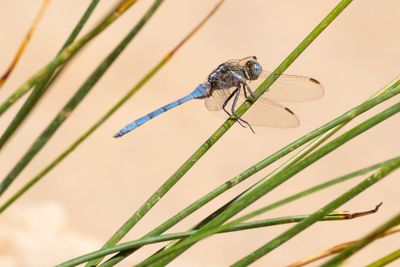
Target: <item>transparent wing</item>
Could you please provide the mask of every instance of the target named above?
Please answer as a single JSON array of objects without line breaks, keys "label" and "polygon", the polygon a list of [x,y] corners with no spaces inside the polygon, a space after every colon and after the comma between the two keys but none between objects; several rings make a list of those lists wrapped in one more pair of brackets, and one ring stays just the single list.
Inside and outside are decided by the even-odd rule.
[{"label": "transparent wing", "polygon": [[[263,97],[258,99],[242,117],[242,119],[254,126],[265,126],[277,128],[291,128],[299,126],[299,120],[295,114],[289,109],[269,99]],[[225,101],[235,89],[215,90],[214,91],[211,96],[205,99],[205,104],[208,110],[209,110],[214,114],[220,117],[227,118],[227,114],[223,111],[222,106]],[[245,100],[243,93],[241,93],[236,107],[239,107]],[[226,108],[230,112],[233,101],[231,100]]]},{"label": "transparent wing", "polygon": [[244,58],[238,59],[232,59],[225,62],[226,63],[227,63],[234,66],[244,66],[247,61],[251,59],[256,59],[256,57],[254,56],[249,56]]},{"label": "transparent wing", "polygon": [[[324,90],[322,85],[316,80],[305,76],[285,74],[281,74],[278,78],[272,85],[263,97],[274,100],[278,101],[297,102],[301,102],[314,100],[320,98],[324,95]],[[263,80],[271,74],[271,72],[263,71],[259,78],[254,83],[253,81],[249,84],[252,88],[256,88]]]},{"label": "transparent wing", "polygon": [[219,111],[223,109],[223,107],[222,107],[227,98],[231,95],[234,90],[234,88],[230,88],[230,89],[217,90],[213,90],[210,96],[208,96],[205,100],[205,104],[206,108],[210,111]]}]

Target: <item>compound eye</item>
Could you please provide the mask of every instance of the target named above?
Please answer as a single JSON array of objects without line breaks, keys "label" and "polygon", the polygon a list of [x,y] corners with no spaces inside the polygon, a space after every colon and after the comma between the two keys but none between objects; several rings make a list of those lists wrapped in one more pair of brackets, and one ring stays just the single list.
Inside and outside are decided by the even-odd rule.
[{"label": "compound eye", "polygon": [[246,61],[246,67],[250,69],[253,67],[253,62],[252,61],[248,61],[247,63]]}]

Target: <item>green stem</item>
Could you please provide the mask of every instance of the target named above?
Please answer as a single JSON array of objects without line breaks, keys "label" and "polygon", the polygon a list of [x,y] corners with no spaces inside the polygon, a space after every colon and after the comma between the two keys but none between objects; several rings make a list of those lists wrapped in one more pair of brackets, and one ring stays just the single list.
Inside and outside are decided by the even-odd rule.
[{"label": "green stem", "polygon": [[[393,87],[389,87],[386,92],[370,99],[358,106],[350,110],[326,124],[316,129],[288,145],[264,159],[258,163],[239,174],[218,187],[191,204],[181,211],[153,230],[144,236],[145,237],[158,235],[164,232],[200,208],[226,191],[273,163],[302,145],[306,143],[325,132],[335,127],[356,117],[364,112],[394,96],[400,93],[400,86],[397,85],[400,81],[400,76],[392,84]],[[121,252],[108,261],[114,263],[120,261],[136,250]],[[112,266],[103,264],[102,266]]]},{"label": "green stem", "polygon": [[393,171],[400,167],[400,160],[396,161],[398,162],[394,162],[390,165],[384,167],[354,187],[320,209],[302,221],[283,233],[266,244],[234,264],[231,266],[236,267],[247,266],[258,259],[287,241],[325,216],[334,210],[350,200],[356,196],[382,179]]},{"label": "green stem", "polygon": [[388,160],[366,167],[350,173],[328,181],[315,186],[295,194],[275,202],[266,206],[253,211],[246,214],[230,222],[234,224],[245,221],[260,215],[277,208],[292,202],[301,198],[305,197],[329,187],[346,181],[385,166],[391,164],[400,160],[400,156]]},{"label": "green stem", "polygon": [[[273,209],[291,202],[297,199],[332,185],[354,177],[362,173],[366,173],[365,169],[360,170],[336,179],[327,183],[324,183],[299,193],[279,201],[271,204],[242,216],[232,221],[233,225],[247,220],[261,214]],[[269,179],[293,165],[300,160],[310,153],[324,141],[333,134],[349,122],[348,121],[328,131],[321,135],[317,138],[310,144],[304,149],[276,169],[267,176],[263,180]],[[198,229],[210,221],[225,210],[229,205],[241,195],[245,193],[244,192],[237,196],[207,217],[191,229]],[[367,170],[375,169],[389,162],[389,163],[394,159],[386,161],[367,168]],[[162,248],[163,250],[178,243],[179,241],[175,241]],[[251,187],[245,190],[245,192],[251,189]],[[253,187],[257,185],[257,183],[252,186]],[[386,89],[391,87],[389,85]]]},{"label": "green stem", "polygon": [[[138,240],[131,241],[107,248],[98,250],[81,256],[67,261],[58,265],[58,267],[70,267],[78,265],[100,257],[103,257],[115,253],[144,246],[150,244],[173,240],[180,239],[188,237],[196,232],[197,230],[187,231],[188,232],[175,233],[143,238]],[[288,216],[255,221],[243,223],[241,223],[225,229],[219,233],[223,233],[239,231],[259,228],[298,222],[308,217],[308,215],[296,215],[294,216]],[[320,220],[322,221],[331,221],[346,220],[356,218],[352,216],[346,216],[346,214],[330,214]]]},{"label": "green stem", "polygon": [[[56,77],[61,71],[63,67],[60,67],[57,71],[51,72],[53,71],[48,72],[44,77],[40,79],[32,93],[20,109],[9,125],[6,130],[0,138],[0,151],[2,148],[13,134],[14,134],[16,130],[27,117],[29,113],[34,107]],[[58,55],[69,45],[73,42],[87,21],[97,5],[100,0],[93,0],[89,6],[80,20],[66,41],[61,49],[58,53]]]},{"label": "green stem", "polygon": [[4,179],[0,185],[0,195],[2,195],[5,191],[22,171],[34,157],[43,147],[51,137],[68,117],[106,71],[121,53],[147,22],[158,8],[162,4],[163,0],[156,0],[146,13],[121,42],[117,46],[100,64],[63,108],[48,126],[41,134],[21,159]]},{"label": "green stem", "polygon": [[[396,226],[400,224],[400,213],[399,213],[372,232],[334,257],[325,263],[320,266],[322,267],[326,267],[339,266],[345,260],[378,238],[385,232],[391,228]],[[397,167],[400,165],[398,163]],[[385,170],[390,171],[391,170]]]},{"label": "green stem", "polygon": [[13,72],[18,63],[20,59],[23,55],[32,37],[44,15],[51,1],[49,0],[43,0],[39,10],[34,19],[29,29],[25,35],[15,54],[15,55],[10,63],[3,73],[2,75],[0,72],[0,89],[2,88],[4,84]]},{"label": "green stem", "polygon": [[0,116],[11,106],[34,86],[40,82],[48,73],[52,73],[60,66],[66,62],[70,59],[85,45],[105,29],[112,23],[122,15],[126,10],[134,4],[138,0],[124,0],[98,24],[95,28],[75,42],[69,45],[50,62],[44,67],[38,71],[19,87],[15,91],[12,95],[7,98],[5,102],[0,105]]},{"label": "green stem", "polygon": [[72,32],[65,42],[61,49],[58,53],[59,54],[67,47],[72,43],[73,43],[76,38],[79,34],[86,23],[92,14],[94,10],[99,2],[99,0],[92,0],[92,1],[77,24],[74,28]]},{"label": "green stem", "polygon": [[[133,227],[183,176],[187,173],[208,150],[229,130],[236,121],[234,118],[229,118],[187,159],[154,193],[150,197],[122,226],[118,229],[107,243],[113,245],[129,232]],[[353,1],[349,0],[342,0],[292,52],[257,89],[254,93],[255,100],[265,93],[271,84],[277,79],[278,75],[284,72],[297,58],[342,11]],[[243,103],[237,110],[237,115],[241,116],[245,112],[249,109],[252,104],[249,100]]]},{"label": "green stem", "polygon": [[366,266],[367,267],[380,267],[385,266],[390,263],[391,263],[400,258],[400,249],[398,249],[387,255]]},{"label": "green stem", "polygon": [[400,103],[399,103],[376,115],[343,134],[319,149],[295,165],[290,168],[285,172],[281,173],[270,179],[264,179],[254,187],[242,195],[237,199],[224,211],[203,227],[194,235],[176,245],[165,250],[142,262],[139,266],[145,266],[159,260],[156,266],[160,265],[164,265],[180,253],[188,248],[197,241],[211,235],[216,228],[228,220],[248,206],[272,190],[286,181],[294,175],[347,142],[357,136],[400,111]]}]

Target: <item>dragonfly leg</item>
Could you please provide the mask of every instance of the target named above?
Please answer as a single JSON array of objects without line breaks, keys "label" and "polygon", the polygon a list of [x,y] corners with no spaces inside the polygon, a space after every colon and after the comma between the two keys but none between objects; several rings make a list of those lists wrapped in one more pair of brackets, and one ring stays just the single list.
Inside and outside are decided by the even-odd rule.
[{"label": "dragonfly leg", "polygon": [[226,108],[227,105],[232,98],[239,90],[239,88],[238,88],[234,90],[224,102],[222,106],[223,109],[228,116],[231,116],[231,113],[228,112]]},{"label": "dragonfly leg", "polygon": [[252,100],[254,99],[254,95],[250,87],[247,83],[244,84],[244,88],[243,91],[244,89],[246,100],[248,97],[247,98],[246,88],[247,90],[250,94],[251,98],[252,96]]},{"label": "dragonfly leg", "polygon": [[235,92],[235,96],[233,100],[233,102],[231,106],[231,113],[234,114],[237,119],[239,119],[238,115],[237,117],[235,113],[235,112],[237,104],[238,99],[240,95],[240,88],[238,88],[233,92]]},{"label": "dragonfly leg", "polygon": [[[237,120],[239,124],[243,127],[246,127],[241,123],[248,125],[252,132],[255,133],[250,124],[246,121],[239,117],[235,112],[237,104],[238,99],[240,95],[240,90],[239,88],[235,94],[235,97],[233,101],[233,103],[231,107],[231,111],[234,116]],[[244,87],[243,90],[246,97],[246,91]]]},{"label": "dragonfly leg", "polygon": [[[252,91],[250,87],[247,83],[244,83],[243,88],[243,89],[246,99],[248,99],[247,93],[246,90],[246,88],[249,93],[250,93],[251,101],[254,101],[254,96]],[[254,134],[255,134],[255,132],[251,126],[247,121],[241,120],[246,123]]]},{"label": "dragonfly leg", "polygon": [[244,95],[246,99],[248,98],[248,94],[246,90],[245,84],[243,84],[243,89]]},{"label": "dragonfly leg", "polygon": [[235,111],[237,104],[238,99],[240,95],[240,87],[239,87],[232,93],[232,97],[234,93],[235,98],[234,96],[233,102],[231,106],[231,113],[237,120],[240,125],[245,128],[245,125],[242,124],[242,120],[243,121],[240,117],[236,115]]},{"label": "dragonfly leg", "polygon": [[[239,87],[235,89],[224,102],[222,106],[222,107],[224,111],[229,117],[232,115],[235,117],[240,125],[245,128],[246,126],[241,123],[243,123],[247,124],[253,133],[255,133],[250,124],[246,121],[237,116],[234,111],[237,104],[238,98],[240,94],[240,87]],[[234,96],[235,96],[234,101],[232,104],[231,109],[231,114],[226,108],[227,105]]]},{"label": "dragonfly leg", "polygon": [[251,123],[249,123],[245,120],[244,120],[238,116],[234,113],[233,114],[236,118],[238,122],[242,127],[246,128],[246,126],[241,123],[243,123],[247,125],[254,134],[255,134],[255,132],[250,124]]},{"label": "dragonfly leg", "polygon": [[[237,99],[239,94],[240,94],[240,88],[238,87],[233,91],[225,101],[222,106],[222,107],[225,112],[229,117],[233,114],[236,118],[239,124],[243,127],[246,127],[241,123],[241,119],[237,116],[234,113],[234,106],[236,106]],[[235,95],[236,102],[234,99],[234,102],[231,107],[232,114],[226,109],[226,107],[229,102]]]}]

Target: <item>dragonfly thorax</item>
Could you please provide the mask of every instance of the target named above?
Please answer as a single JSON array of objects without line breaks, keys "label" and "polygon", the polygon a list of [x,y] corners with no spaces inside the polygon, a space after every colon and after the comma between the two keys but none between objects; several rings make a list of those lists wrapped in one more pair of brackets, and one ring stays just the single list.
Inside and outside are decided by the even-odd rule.
[{"label": "dragonfly thorax", "polygon": [[255,57],[251,57],[245,61],[239,62],[232,62],[228,61],[218,66],[208,77],[208,81],[211,85],[213,89],[228,89],[234,87],[238,88],[242,85],[249,81],[258,79],[259,76],[262,72],[262,68],[260,64]]},{"label": "dragonfly thorax", "polygon": [[238,87],[242,84],[246,83],[246,75],[244,72],[243,68],[232,68],[232,66],[228,64],[225,63],[220,65],[219,64],[218,68],[213,71],[208,77],[208,81],[211,85],[213,89],[228,89],[234,87]]}]

